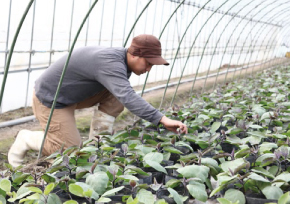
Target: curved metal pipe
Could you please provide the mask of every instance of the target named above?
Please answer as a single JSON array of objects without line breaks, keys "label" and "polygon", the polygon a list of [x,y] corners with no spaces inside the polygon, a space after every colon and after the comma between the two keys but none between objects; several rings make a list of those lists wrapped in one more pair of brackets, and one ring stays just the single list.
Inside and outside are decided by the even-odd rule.
[{"label": "curved metal pipe", "polygon": [[[89,27],[90,22],[89,24],[90,20],[88,17],[87,26],[86,33],[85,42],[85,46],[87,46],[88,35]],[[93,0],[89,0],[89,9],[91,6],[91,1]]]},{"label": "curved metal pipe", "polygon": [[51,65],[52,51],[53,42],[54,30],[55,15],[56,7],[56,0],[54,0],[53,15],[52,25],[51,36],[50,48],[49,63],[48,62],[49,66]]},{"label": "curved metal pipe", "polygon": [[[281,11],[276,13],[272,18],[271,16],[271,21],[273,18],[273,20],[275,19],[276,21],[276,16],[277,16],[281,17],[283,14],[287,14],[288,13],[283,11],[288,11],[290,7],[290,6],[286,8]],[[261,29],[261,31],[259,35],[258,37],[257,35],[257,37],[252,50],[256,50],[255,49],[255,48],[258,42],[258,39],[260,39],[261,34],[265,32],[264,31],[267,27],[266,25],[265,28]],[[258,50],[257,56],[255,61],[255,63],[258,58],[259,54],[259,53],[262,47],[263,43],[265,40],[265,39],[264,37],[261,43],[260,48]],[[253,51],[252,51],[250,55],[250,57],[246,68],[246,72],[247,74],[247,69],[250,63],[253,53]],[[272,36],[273,38],[274,39],[273,35],[274,36],[275,36],[273,31],[273,33],[269,39],[268,44],[267,42],[266,50],[271,39]],[[267,32],[265,36],[269,36],[272,28],[270,28],[268,32]],[[253,65],[252,71],[252,75],[253,75],[254,67]],[[270,50],[272,47],[271,45]],[[255,38],[256,37],[252,38],[255,39]],[[280,13],[283,12],[282,14]],[[249,50],[248,51],[249,53]],[[244,62],[245,64],[245,61]]]},{"label": "curved metal pipe", "polygon": [[73,16],[74,10],[74,6],[75,0],[72,0],[71,16],[70,29],[69,34],[69,38],[68,51],[70,48],[71,38],[72,26],[73,22],[73,18],[74,14]]},{"label": "curved metal pipe", "polygon": [[[163,33],[168,24],[173,16],[184,2],[186,0],[184,0],[181,2],[180,3],[172,13],[165,24],[161,32],[160,33],[158,40],[159,39],[160,41],[162,34],[163,36]],[[147,72],[147,73],[144,83],[142,90],[141,97],[143,96],[144,90],[146,86],[148,78],[150,72]]]},{"label": "curved metal pipe", "polygon": [[[204,47],[200,60],[197,70],[199,70],[201,64],[201,60],[202,61],[205,50],[210,38],[213,33],[215,29],[218,25],[227,12],[229,12],[233,7],[237,5],[240,1],[237,2],[237,3],[228,10],[216,24],[214,27],[214,28],[211,32],[204,46]],[[203,87],[202,92],[204,91],[205,85],[206,82],[208,77],[207,77],[209,73],[210,67],[209,67],[205,80],[204,86]]]},{"label": "curved metal pipe", "polygon": [[3,80],[2,83],[0,97],[0,110],[2,106],[2,102],[4,91],[4,90],[6,83],[8,73],[11,60],[15,45],[20,31],[22,27],[24,21],[31,6],[34,1],[35,0],[30,0],[30,2],[28,4],[20,21],[15,34],[10,48],[8,57],[4,72]]},{"label": "curved metal pipe", "polygon": [[[272,46],[275,40],[274,38],[271,44],[271,46]],[[285,29],[285,31],[288,31],[286,33],[288,33],[290,29],[290,26],[288,30]],[[269,56],[269,51],[266,58],[266,60]],[[290,22],[287,24],[285,25],[290,25]],[[281,64],[283,63],[282,61]],[[270,66],[269,64],[268,66]],[[287,34],[285,34],[285,35],[286,35]],[[273,53],[274,55],[274,52]],[[269,63],[270,65],[270,62]]]},{"label": "curved metal pipe", "polygon": [[[219,67],[223,66],[222,65],[223,59],[227,50],[229,44],[232,38],[232,37],[236,30],[239,26],[240,24],[246,17],[247,16],[254,10],[258,7],[262,5],[263,3],[267,1],[267,0],[263,2],[262,2],[256,6],[244,15],[244,16],[237,24],[233,30],[226,44],[222,57],[221,62]],[[217,78],[219,75],[220,70],[219,68],[216,76],[215,82],[213,86],[213,89],[215,89],[217,82]],[[244,26],[243,30],[245,28]],[[236,46],[235,44],[234,48]],[[229,70],[229,67],[228,68]]]},{"label": "curved metal pipe", "polygon": [[[252,42],[256,37],[258,34],[262,29],[264,25],[265,24],[262,24],[255,34],[252,40],[245,57],[244,64],[246,60],[246,59],[251,47],[252,47]],[[249,32],[245,39],[243,44],[242,49],[242,51],[246,43],[248,38],[251,34],[251,32]],[[278,6],[273,8],[271,12],[275,9],[276,9],[285,4],[285,2],[278,5]],[[263,19],[265,16],[269,14],[270,13],[265,13],[259,20]],[[239,59],[240,61],[241,54],[240,54],[238,59],[237,64],[239,64]],[[241,68],[239,76],[241,76],[242,70]],[[253,27],[255,27],[256,26],[258,22],[256,22]],[[247,68],[246,70],[246,75],[247,73]],[[275,12],[274,17],[276,14]],[[272,18],[271,16],[270,19]],[[225,80],[227,79],[226,77]],[[238,78],[239,80],[239,77]]]},{"label": "curved metal pipe", "polygon": [[[260,10],[251,17],[253,18],[261,12],[264,11],[262,10],[272,4],[277,3],[275,2],[271,2],[271,3],[267,5]],[[241,36],[244,31],[244,28],[252,21],[248,21],[240,33],[236,42],[236,44],[237,44]],[[249,32],[243,44],[241,51],[244,51],[243,50],[243,49],[247,39],[251,32]],[[233,59],[233,55],[232,53],[230,60],[228,68],[229,68],[229,67],[231,63],[232,57]],[[242,54],[242,52],[241,52],[237,61],[237,65],[239,61]],[[273,8],[275,9],[284,4],[286,3],[283,3]],[[228,74],[226,73],[225,77],[224,82],[226,81],[227,77]],[[260,20],[268,13],[266,13],[258,20]],[[258,21],[254,24],[256,25],[259,21]],[[234,53],[235,51],[235,46],[233,52]],[[236,73],[235,71],[233,75],[235,76],[235,72]]]},{"label": "curved metal pipe", "polygon": [[[178,54],[180,49],[181,44],[188,30],[192,23],[195,19],[198,14],[199,14],[202,9],[202,7],[192,19],[188,25],[181,39],[176,52],[172,65],[170,71],[169,76],[167,81],[167,85],[169,83],[171,76],[174,65]],[[164,92],[164,93],[160,103],[159,109],[160,109],[162,105],[166,94],[167,88],[166,86]],[[203,7],[204,8],[211,0],[210,0],[206,2]]]},{"label": "curved metal pipe", "polygon": [[[226,3],[228,2],[228,0],[226,1],[219,6],[209,17],[199,31],[192,44],[191,48],[189,52],[188,57],[185,64],[186,67],[186,64],[190,55],[192,48],[194,45],[199,35],[203,29],[204,27],[211,18],[219,9],[220,8]],[[195,77],[195,81],[194,79],[193,85],[190,91],[190,95],[192,95],[193,88],[195,83],[198,71],[198,68],[196,71]]]},{"label": "curved metal pipe", "polygon": [[[214,49],[214,51],[211,58],[209,65],[208,71],[207,72],[207,76],[208,76],[210,69],[214,56],[215,55],[217,46],[220,41],[221,38],[224,33],[228,27],[229,25],[242,10],[246,7],[252,3],[254,2],[252,1],[249,2],[249,3],[244,6],[237,12],[235,14],[228,22],[221,33],[218,40],[217,39],[216,45]],[[202,91],[203,93],[204,91],[207,80],[208,77],[206,77],[204,83]],[[217,75],[218,77],[218,72]],[[222,63],[222,60],[221,61]]]},{"label": "curved metal pipe", "polygon": [[44,136],[39,153],[38,158],[39,159],[40,159],[42,152],[44,144],[47,134],[51,120],[58,96],[63,79],[64,78],[67,67],[70,60],[71,55],[77,40],[80,33],[84,25],[92,10],[98,1],[99,0],[95,0],[91,7],[87,13],[81,24],[75,37],[71,47],[65,64],[63,70],[56,92],[51,109],[47,124],[44,132]]},{"label": "curved metal pipe", "polygon": [[[28,98],[29,86],[30,78],[31,66],[31,62],[33,53],[34,52],[30,52],[29,56],[28,69],[28,73],[26,89],[25,106],[24,105],[25,109],[27,106]],[[33,45],[34,30],[35,18],[35,12],[36,2],[34,2],[33,9],[33,15],[32,20],[31,33],[30,46],[30,50],[32,51]]]},{"label": "curved metal pipe", "polygon": [[143,9],[135,21],[133,25],[130,30],[128,35],[123,46],[124,47],[125,47],[132,32],[135,27],[136,24],[144,12],[150,4],[152,1],[153,0],[149,0],[149,1]]}]

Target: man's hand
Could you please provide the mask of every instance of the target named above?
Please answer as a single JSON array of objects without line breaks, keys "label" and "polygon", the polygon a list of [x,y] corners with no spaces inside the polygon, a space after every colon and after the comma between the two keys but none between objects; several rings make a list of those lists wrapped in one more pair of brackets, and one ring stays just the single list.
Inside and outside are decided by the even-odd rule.
[{"label": "man's hand", "polygon": [[[173,132],[178,133],[183,133],[187,134],[188,132],[187,126],[181,122],[180,121],[172,120],[168,118],[165,116],[163,116],[160,121],[160,123],[162,123],[166,129],[167,129]],[[178,127],[180,130],[180,132],[177,131]]]}]

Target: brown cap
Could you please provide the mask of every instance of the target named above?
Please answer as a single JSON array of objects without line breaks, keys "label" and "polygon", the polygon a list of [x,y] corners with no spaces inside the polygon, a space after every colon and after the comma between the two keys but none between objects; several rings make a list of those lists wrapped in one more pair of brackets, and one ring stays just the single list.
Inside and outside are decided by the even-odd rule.
[{"label": "brown cap", "polygon": [[146,34],[142,34],[135,37],[134,37],[130,46],[127,51],[134,56],[137,56],[145,58],[148,62],[154,65],[169,65],[169,64],[166,60],[161,57],[161,53],[162,51],[160,42],[155,36]]}]

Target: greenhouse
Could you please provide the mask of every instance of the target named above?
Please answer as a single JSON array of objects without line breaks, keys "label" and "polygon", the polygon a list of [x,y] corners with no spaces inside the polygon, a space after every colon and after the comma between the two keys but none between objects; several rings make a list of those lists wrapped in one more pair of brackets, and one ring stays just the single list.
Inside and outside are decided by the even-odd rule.
[{"label": "greenhouse", "polygon": [[71,204],[79,203],[176,204],[188,203],[253,204],[271,203],[290,204],[290,78],[290,21],[289,16],[290,4],[288,0],[124,0],[2,0],[0,4],[0,104],[0,204],[12,203]]}]

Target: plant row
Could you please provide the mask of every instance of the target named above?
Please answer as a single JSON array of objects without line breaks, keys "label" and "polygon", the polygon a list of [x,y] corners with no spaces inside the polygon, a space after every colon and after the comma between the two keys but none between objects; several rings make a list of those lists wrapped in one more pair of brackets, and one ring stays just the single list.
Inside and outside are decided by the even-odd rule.
[{"label": "plant row", "polygon": [[20,171],[22,167],[14,168],[6,163],[7,170],[1,172],[0,189],[0,203],[14,202],[25,203],[126,203],[130,204],[139,203],[153,204],[174,203],[188,203],[190,199],[194,199],[205,202],[209,199],[217,199],[221,204],[234,203],[242,204],[254,202],[283,204],[290,203],[289,187],[290,177],[289,155],[290,119],[290,82],[288,82],[290,71],[286,69],[280,69],[264,72],[256,76],[222,85],[213,92],[192,97],[189,102],[180,107],[175,105],[164,112],[166,116],[184,122],[189,128],[189,133],[185,135],[169,132],[161,126],[156,127],[150,123],[141,120],[117,133],[96,135],[94,140],[85,141],[77,147],[71,147],[66,150],[62,149],[46,158],[54,160],[50,168],[27,173]]}]

